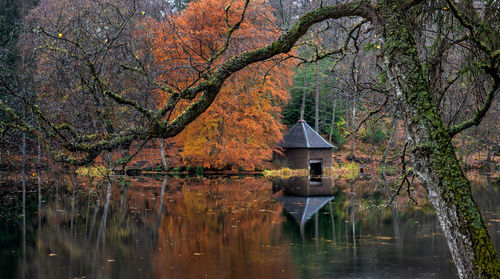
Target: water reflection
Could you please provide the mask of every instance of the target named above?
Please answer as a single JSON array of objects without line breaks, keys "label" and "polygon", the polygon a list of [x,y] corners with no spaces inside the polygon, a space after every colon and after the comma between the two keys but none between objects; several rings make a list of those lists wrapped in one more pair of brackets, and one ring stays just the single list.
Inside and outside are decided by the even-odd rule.
[{"label": "water reflection", "polygon": [[315,217],[315,232],[317,232],[318,212],[323,207],[332,200],[335,198],[333,197],[307,197],[285,196],[281,196],[276,199],[282,204],[284,209],[293,217],[298,224],[300,228],[300,233],[303,239],[304,237],[304,227],[308,220],[314,215]]},{"label": "water reflection", "polygon": [[[95,180],[67,175],[50,175],[54,180],[42,185],[40,198],[37,179],[29,177],[23,189],[22,178],[20,174],[2,182],[0,190],[1,219],[0,238],[2,246],[0,253],[1,278],[154,278],[357,278],[364,277],[455,278],[456,272],[432,209],[425,204],[415,207],[384,208],[385,201],[362,198],[360,194],[350,194],[351,190],[341,191],[335,196],[291,197],[285,194],[295,191],[282,189],[279,193],[273,193],[278,187],[266,179],[252,178],[180,179],[171,177]],[[488,221],[494,242],[499,243],[498,222],[500,210],[497,200],[499,196],[498,186],[494,184],[492,193],[487,185],[477,193],[478,201]],[[307,193],[323,193],[310,185]],[[293,213],[283,215],[283,210]],[[11,189],[25,190],[17,192]]]},{"label": "water reflection", "polygon": [[333,196],[333,179],[330,177],[308,178],[310,177],[292,177],[285,179],[277,178],[273,179],[273,192],[277,192],[282,191],[285,196],[301,196],[305,197],[320,196]]},{"label": "water reflection", "polygon": [[304,240],[305,235],[304,226],[311,217],[315,216],[315,235],[316,245],[318,239],[317,235],[318,231],[318,211],[333,200],[333,179],[330,177],[317,177],[313,178],[305,177],[290,177],[292,178],[285,179],[277,178],[273,179],[273,192],[283,192],[283,195],[276,198],[282,205],[284,210],[293,217],[299,226],[301,238]]}]

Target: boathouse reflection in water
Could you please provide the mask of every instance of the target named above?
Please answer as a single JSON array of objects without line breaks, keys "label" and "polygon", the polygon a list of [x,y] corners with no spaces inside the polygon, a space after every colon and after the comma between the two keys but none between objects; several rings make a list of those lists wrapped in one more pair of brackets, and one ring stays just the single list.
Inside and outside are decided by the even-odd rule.
[{"label": "boathouse reflection in water", "polygon": [[303,177],[292,177],[287,179],[281,179],[279,178],[273,179],[273,192],[276,193],[283,190],[283,196],[300,196],[304,197],[327,196],[333,196],[333,179],[330,177],[319,177],[315,178]]},{"label": "boathouse reflection in water", "polygon": [[[324,206],[328,204],[334,199],[333,192],[333,179],[330,177],[319,177],[315,178],[305,177],[292,177],[287,179],[282,179],[278,178],[273,180],[273,192],[275,193],[280,191],[284,192],[282,196],[277,197],[277,199],[282,205],[284,210],[293,217],[294,220],[298,223],[302,240],[304,240],[305,234],[305,225],[312,216],[315,216],[315,235],[316,243],[318,240],[318,213]],[[333,218],[333,212],[330,213]],[[330,211],[331,211],[331,203],[330,205]]]}]

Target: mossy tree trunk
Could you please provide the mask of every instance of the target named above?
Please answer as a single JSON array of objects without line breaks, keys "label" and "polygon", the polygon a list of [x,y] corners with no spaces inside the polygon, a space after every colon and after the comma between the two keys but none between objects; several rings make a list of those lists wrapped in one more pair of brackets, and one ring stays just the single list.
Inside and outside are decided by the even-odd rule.
[{"label": "mossy tree trunk", "polygon": [[453,136],[445,126],[440,116],[438,108],[433,98],[425,69],[419,59],[416,43],[410,32],[404,27],[409,25],[404,15],[400,13],[399,16],[392,16],[385,25],[384,35],[386,47],[386,62],[389,79],[396,93],[400,109],[403,113],[408,131],[407,139],[410,144],[414,162],[413,170],[426,189],[429,200],[435,208],[437,216],[448,243],[452,256],[461,278],[500,278],[500,263],[494,246],[490,238],[479,209],[472,196],[470,184],[461,168],[451,141]]}]

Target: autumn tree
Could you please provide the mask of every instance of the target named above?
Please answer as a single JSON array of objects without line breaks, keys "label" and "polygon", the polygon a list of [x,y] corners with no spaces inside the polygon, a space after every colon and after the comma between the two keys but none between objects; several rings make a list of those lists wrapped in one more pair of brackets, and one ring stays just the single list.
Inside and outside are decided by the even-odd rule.
[{"label": "autumn tree", "polygon": [[[185,163],[189,165],[200,165],[205,167],[222,168],[229,166],[251,168],[262,165],[263,161],[269,159],[272,146],[281,138],[283,128],[280,123],[281,108],[288,96],[286,89],[291,67],[291,63],[274,60],[251,66],[241,70],[226,81],[221,89],[219,96],[212,105],[181,133],[174,139],[181,150]],[[153,32],[153,46],[155,59],[162,70],[161,80],[175,81],[171,86],[181,90],[196,82],[199,74],[209,66],[215,68],[230,57],[238,53],[261,47],[280,34],[274,26],[275,20],[270,8],[265,2],[259,1],[248,3],[243,2],[202,0],[191,3],[180,13],[175,13],[160,21],[148,22],[148,26]],[[159,104],[163,105],[171,95],[158,92]],[[173,112],[173,118],[189,104],[180,104],[177,110]],[[230,44],[225,39],[228,32],[232,32]],[[231,31],[230,27],[238,25],[238,29]],[[214,56],[217,50],[224,50]]]}]

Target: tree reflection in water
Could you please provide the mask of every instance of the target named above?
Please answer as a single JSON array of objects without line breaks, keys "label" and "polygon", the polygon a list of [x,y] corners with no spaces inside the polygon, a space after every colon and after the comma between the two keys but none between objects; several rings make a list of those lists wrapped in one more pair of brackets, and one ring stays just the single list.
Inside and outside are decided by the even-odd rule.
[{"label": "tree reflection in water", "polygon": [[[455,278],[456,272],[432,210],[425,202],[415,206],[384,207],[386,199],[368,198],[354,186],[353,194],[340,191],[331,203],[327,202],[303,224],[303,235],[295,218],[283,212],[283,205],[276,201],[271,181],[259,178],[221,178],[211,179],[147,178],[141,177],[122,180],[93,179],[63,175],[51,175],[54,181],[41,186],[41,197],[38,193],[38,178],[30,178],[24,188],[14,181],[22,181],[22,174],[2,176],[4,186],[0,193],[2,218],[1,236],[3,249],[0,254],[0,265],[7,278],[76,278],[84,276],[89,278],[269,278],[394,277],[418,277]],[[490,225],[493,240],[498,244],[498,222],[500,209],[494,198],[499,196],[498,185],[489,186],[485,183],[476,196]],[[4,185],[23,190],[20,196],[6,194],[15,192]]]}]

